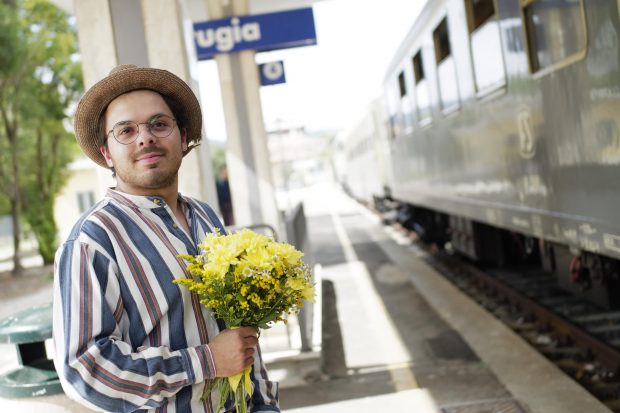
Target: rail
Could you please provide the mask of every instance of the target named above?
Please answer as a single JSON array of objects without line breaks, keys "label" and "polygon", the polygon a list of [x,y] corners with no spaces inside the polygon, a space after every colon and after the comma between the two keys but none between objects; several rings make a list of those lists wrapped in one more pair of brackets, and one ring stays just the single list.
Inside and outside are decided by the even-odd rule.
[{"label": "rail", "polygon": [[[314,258],[309,239],[304,211],[303,204],[299,203],[286,218],[285,222],[287,241],[304,253],[304,260],[309,267],[314,269]],[[314,304],[308,301],[301,309],[298,317],[301,339],[301,352],[307,352],[312,351]]]}]

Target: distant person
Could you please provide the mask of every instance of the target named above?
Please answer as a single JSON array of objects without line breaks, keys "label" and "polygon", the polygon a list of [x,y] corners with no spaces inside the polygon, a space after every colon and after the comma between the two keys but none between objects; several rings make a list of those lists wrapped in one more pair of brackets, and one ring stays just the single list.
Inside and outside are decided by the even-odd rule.
[{"label": "distant person", "polygon": [[54,360],[63,388],[68,396],[90,408],[115,412],[151,411],[158,412],[214,412],[215,406],[211,399],[201,401],[205,387],[211,379],[236,374],[251,366],[254,391],[247,405],[250,412],[279,412],[278,383],[269,381],[260,353],[256,330],[248,327],[226,330],[200,302],[196,294],[172,282],[176,278],[186,276],[186,265],[178,254],[197,255],[205,234],[223,226],[212,209],[206,204],[178,193],[178,171],[183,159],[201,140],[202,115],[198,101],[189,86],[171,72],[123,64],[87,91],[78,104],[74,122],[76,138],[84,153],[100,166],[111,169],[116,179],[116,187],[108,189],[106,196],[81,217],[57,253],[55,269],[53,323],[55,354]]},{"label": "distant person", "polygon": [[234,225],[233,209],[228,177],[227,168],[228,167],[224,166],[220,169],[219,175],[216,181],[218,201],[221,213],[224,220],[225,225]]}]

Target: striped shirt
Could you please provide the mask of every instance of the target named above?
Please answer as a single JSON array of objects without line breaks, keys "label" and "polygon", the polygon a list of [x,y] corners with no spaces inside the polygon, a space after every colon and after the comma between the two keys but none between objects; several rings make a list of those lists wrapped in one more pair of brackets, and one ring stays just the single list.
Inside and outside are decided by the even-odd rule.
[{"label": "striped shirt", "polygon": [[[219,333],[218,323],[199,302],[199,297],[185,288],[172,283],[174,279],[187,276],[186,264],[177,254],[199,254],[197,244],[216,227],[224,228],[210,206],[179,194],[178,200],[188,222],[191,234],[185,232],[163,198],[130,195],[110,189],[103,200],[82,216],[56,254],[53,315],[55,363],[63,388],[68,396],[93,409],[118,412],[144,411],[167,412],[201,412],[214,413],[217,394],[206,401],[200,400],[206,385],[215,375],[215,367],[207,342]],[[258,348],[251,375],[254,387],[249,412],[278,412],[278,384],[269,380]]]}]

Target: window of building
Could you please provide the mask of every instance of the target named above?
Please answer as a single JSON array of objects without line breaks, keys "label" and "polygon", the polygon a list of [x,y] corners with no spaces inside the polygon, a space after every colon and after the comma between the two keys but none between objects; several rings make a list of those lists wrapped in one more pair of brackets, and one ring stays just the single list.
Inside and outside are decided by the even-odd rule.
[{"label": "window of building", "polygon": [[473,65],[476,88],[479,95],[483,95],[506,84],[505,66],[504,68],[500,31],[500,28],[496,18],[496,10],[494,0],[465,0],[465,6],[469,31]]},{"label": "window of building", "polygon": [[530,68],[533,73],[542,75],[573,63],[584,58],[586,53],[587,37],[583,0],[522,0],[521,4],[528,49],[529,53]]},{"label": "window of building", "polygon": [[460,106],[455,63],[451,53],[448,25],[447,17],[444,18],[433,32],[433,38],[437,65],[439,92],[441,107],[444,113],[449,113],[459,108]]},{"label": "window of building", "polygon": [[427,124],[430,120],[431,112],[429,90],[427,81],[425,75],[423,61],[422,52],[420,49],[413,57],[412,61],[415,83],[415,97],[418,121],[422,125]]},{"label": "window of building", "polygon": [[86,191],[84,192],[78,192],[76,193],[78,204],[78,208],[80,213],[84,213],[89,209],[95,204],[95,199],[93,191]]}]

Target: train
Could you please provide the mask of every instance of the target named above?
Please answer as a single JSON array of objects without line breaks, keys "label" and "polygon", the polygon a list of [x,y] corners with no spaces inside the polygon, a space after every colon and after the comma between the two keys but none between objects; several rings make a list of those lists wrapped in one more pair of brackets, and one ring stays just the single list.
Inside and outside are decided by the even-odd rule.
[{"label": "train", "polygon": [[339,135],[342,152],[342,183],[351,195],[380,209],[395,205],[396,219],[426,241],[448,247],[467,258],[488,266],[523,266],[555,276],[560,286],[606,309],[620,308],[620,0],[428,0],[397,50],[386,72],[381,96],[355,125]]}]

